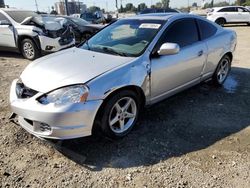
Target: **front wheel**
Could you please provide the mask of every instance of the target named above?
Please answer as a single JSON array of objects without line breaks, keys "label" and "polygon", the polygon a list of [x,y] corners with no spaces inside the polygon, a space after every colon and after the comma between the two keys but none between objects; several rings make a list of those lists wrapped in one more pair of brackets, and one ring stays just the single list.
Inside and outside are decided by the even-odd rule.
[{"label": "front wheel", "polygon": [[231,67],[231,61],[230,57],[226,55],[226,56],[223,57],[219,63],[215,72],[213,76],[213,83],[218,86],[224,85],[223,84],[227,78],[229,74]]},{"label": "front wheel", "polygon": [[33,60],[39,57],[40,56],[40,52],[35,43],[30,39],[24,39],[23,41],[22,39],[21,46],[21,51],[23,55],[26,59]]},{"label": "front wheel", "polygon": [[136,123],[137,122],[140,109],[140,103],[137,95],[134,91],[125,90],[116,94],[109,99],[103,109],[104,111],[99,120],[102,131],[105,135],[111,138],[116,139],[121,138],[127,135],[132,129]]}]

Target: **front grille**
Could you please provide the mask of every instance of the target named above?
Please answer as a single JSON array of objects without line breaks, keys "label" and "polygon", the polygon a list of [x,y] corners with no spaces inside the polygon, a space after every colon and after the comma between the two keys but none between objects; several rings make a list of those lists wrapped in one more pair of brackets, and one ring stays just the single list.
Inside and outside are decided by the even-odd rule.
[{"label": "front grille", "polygon": [[37,94],[38,92],[32,89],[27,87],[22,83],[17,83],[16,86],[16,91],[17,97],[23,99],[30,98]]}]

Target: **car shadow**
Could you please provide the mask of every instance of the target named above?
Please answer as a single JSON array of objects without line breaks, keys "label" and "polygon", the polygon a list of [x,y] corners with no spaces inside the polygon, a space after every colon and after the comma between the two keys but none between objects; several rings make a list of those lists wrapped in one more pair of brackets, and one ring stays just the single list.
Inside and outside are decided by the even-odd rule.
[{"label": "car shadow", "polygon": [[170,158],[183,155],[187,153],[204,149],[225,138],[244,129],[250,125],[249,107],[250,103],[250,84],[243,80],[250,80],[250,69],[232,68],[232,72],[222,88],[213,87],[211,83],[204,83],[194,87],[146,109],[142,113],[140,120],[134,130],[126,137],[120,140],[112,141],[104,138],[90,137],[80,139],[64,141],[59,144],[54,145],[57,150],[70,159],[83,166],[93,171],[99,171],[105,168],[126,168],[151,165]]},{"label": "car shadow", "polygon": [[0,58],[11,58],[24,59],[24,58],[20,53],[14,52],[10,52],[0,51]]},{"label": "car shadow", "polygon": [[249,27],[249,25],[247,24],[227,24],[222,27]]}]

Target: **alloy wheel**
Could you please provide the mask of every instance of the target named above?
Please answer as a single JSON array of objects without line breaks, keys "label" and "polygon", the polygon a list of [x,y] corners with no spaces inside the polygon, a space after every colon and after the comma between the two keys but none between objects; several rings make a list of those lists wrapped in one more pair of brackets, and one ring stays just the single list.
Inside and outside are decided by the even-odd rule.
[{"label": "alloy wheel", "polygon": [[136,103],[134,99],[130,97],[124,97],[115,103],[110,112],[109,117],[109,124],[110,128],[113,132],[117,134],[121,134],[128,130],[133,124],[136,118],[137,114],[137,107]]},{"label": "alloy wheel", "polygon": [[28,42],[25,42],[23,45],[23,50],[25,54],[27,57],[27,58],[32,59],[34,57],[35,53],[35,52],[34,48],[32,44]]},{"label": "alloy wheel", "polygon": [[219,68],[217,74],[217,78],[219,83],[222,84],[225,80],[226,79],[229,72],[229,63],[228,59],[225,59],[220,63]]}]

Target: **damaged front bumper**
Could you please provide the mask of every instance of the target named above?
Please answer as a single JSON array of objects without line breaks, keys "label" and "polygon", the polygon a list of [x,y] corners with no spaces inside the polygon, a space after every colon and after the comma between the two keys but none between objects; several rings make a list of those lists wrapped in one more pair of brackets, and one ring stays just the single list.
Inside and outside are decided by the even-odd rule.
[{"label": "damaged front bumper", "polygon": [[46,36],[39,36],[39,38],[41,46],[41,50],[44,52],[54,52],[67,48],[71,47],[75,45],[75,41],[74,37],[65,38],[59,37],[55,38],[51,38]]},{"label": "damaged front bumper", "polygon": [[43,94],[39,92],[33,96],[29,98],[18,98],[16,91],[17,80],[14,80],[11,87],[10,96],[10,105],[13,112],[17,114],[19,123],[25,130],[34,135],[41,138],[58,139],[62,140],[67,139],[77,138],[91,135],[95,117],[99,108],[102,103],[101,100],[94,101],[90,101],[83,103],[78,103],[65,106],[56,106],[52,104],[46,105],[39,103],[36,99]]}]

